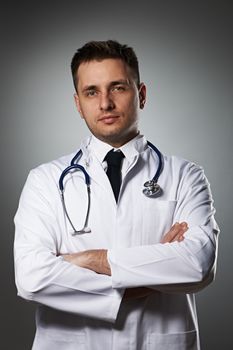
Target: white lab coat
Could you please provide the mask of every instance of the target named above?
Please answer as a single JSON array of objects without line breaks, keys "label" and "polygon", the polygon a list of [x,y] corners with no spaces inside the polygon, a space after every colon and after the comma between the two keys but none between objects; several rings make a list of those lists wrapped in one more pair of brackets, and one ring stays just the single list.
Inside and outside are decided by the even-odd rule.
[{"label": "white lab coat", "polygon": [[[147,198],[142,193],[143,183],[153,177],[158,165],[157,155],[148,148],[144,137],[138,137],[131,145],[128,154],[128,166],[123,175],[122,184],[117,205],[108,179],[102,166],[89,145],[91,138],[82,145],[83,155],[79,163],[86,168],[91,178],[91,205],[89,223],[92,233],[72,237],[72,229],[64,214],[59,194],[58,181],[61,173],[69,164],[73,154],[47,164],[42,165],[31,171],[22,193],[18,210],[15,219],[16,228],[15,241],[15,264],[16,282],[19,296],[38,303],[36,318],[37,330],[32,350],[75,350],[155,350],[195,350],[200,349],[194,293],[210,283],[214,276],[216,256],[216,244],[218,229],[214,219],[214,210],[208,182],[199,166],[177,157],[164,157],[164,169],[158,181],[164,192],[159,198]],[[87,194],[82,172],[76,172],[66,176],[64,183],[66,204],[70,216],[76,228],[82,228],[86,214]],[[64,261],[60,254],[99,248],[108,249],[108,258],[113,276],[101,275]],[[174,222],[187,221],[189,226],[184,241],[164,244],[158,243]],[[134,300],[121,301],[125,288],[148,286],[155,291],[150,296]]]}]

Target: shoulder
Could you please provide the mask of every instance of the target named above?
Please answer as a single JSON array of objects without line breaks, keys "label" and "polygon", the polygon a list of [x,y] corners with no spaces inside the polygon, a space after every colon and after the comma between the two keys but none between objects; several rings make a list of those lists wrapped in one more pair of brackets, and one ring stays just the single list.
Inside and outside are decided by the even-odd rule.
[{"label": "shoulder", "polygon": [[203,167],[200,165],[192,161],[182,157],[174,155],[164,155],[163,157],[164,165],[164,169],[169,169],[169,168],[177,172],[185,174],[195,172],[203,172]]},{"label": "shoulder", "polygon": [[185,158],[179,156],[173,155],[169,156],[165,155],[164,160],[163,171],[165,176],[171,177],[173,183],[177,183],[178,186],[184,187],[192,186],[198,183],[198,184],[202,183],[203,184],[208,185],[208,181],[205,175],[204,171],[203,166]]},{"label": "shoulder", "polygon": [[30,170],[30,171],[27,178],[26,184],[29,185],[39,188],[42,187],[58,186],[59,179],[63,170],[69,166],[71,161],[75,155],[76,151],[67,155],[64,155],[56,159],[49,162],[43,163],[36,167]]},{"label": "shoulder", "polygon": [[75,152],[74,152],[67,155],[64,155],[58,158],[48,162],[40,164],[40,165],[30,170],[32,171],[29,172],[38,173],[44,173],[49,172],[47,173],[55,172],[59,172],[65,170],[63,169],[67,167],[70,165],[71,161],[75,155],[77,153]]},{"label": "shoulder", "polygon": [[164,156],[164,173],[172,172],[173,180],[176,182],[179,189],[186,189],[188,192],[197,187],[200,188],[209,188],[210,184],[205,174],[203,166],[194,162],[178,156]]},{"label": "shoulder", "polygon": [[[204,177],[204,171],[203,167],[195,162],[180,156],[176,155],[170,155],[164,154],[163,152],[161,153],[162,159],[162,168],[161,177],[165,177],[171,179],[173,183],[180,183],[183,177],[184,178],[191,177],[195,176]],[[151,164],[159,164],[158,159],[158,154],[151,149],[149,149],[150,159]],[[147,153],[148,151],[148,147],[146,151]]]}]

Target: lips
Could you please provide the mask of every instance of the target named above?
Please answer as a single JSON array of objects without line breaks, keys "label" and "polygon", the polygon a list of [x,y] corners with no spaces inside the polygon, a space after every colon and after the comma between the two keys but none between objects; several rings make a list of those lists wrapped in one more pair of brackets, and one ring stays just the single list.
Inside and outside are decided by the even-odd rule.
[{"label": "lips", "polygon": [[107,115],[103,116],[98,120],[106,124],[111,124],[115,122],[119,117],[119,115]]}]

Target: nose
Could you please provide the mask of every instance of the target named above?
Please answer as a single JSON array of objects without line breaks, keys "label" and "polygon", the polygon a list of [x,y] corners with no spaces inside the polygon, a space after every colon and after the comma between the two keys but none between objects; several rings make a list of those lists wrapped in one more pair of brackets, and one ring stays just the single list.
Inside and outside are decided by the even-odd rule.
[{"label": "nose", "polygon": [[109,93],[106,92],[106,93],[101,94],[100,101],[100,109],[103,111],[109,111],[114,109],[115,107],[115,106],[114,102]]}]

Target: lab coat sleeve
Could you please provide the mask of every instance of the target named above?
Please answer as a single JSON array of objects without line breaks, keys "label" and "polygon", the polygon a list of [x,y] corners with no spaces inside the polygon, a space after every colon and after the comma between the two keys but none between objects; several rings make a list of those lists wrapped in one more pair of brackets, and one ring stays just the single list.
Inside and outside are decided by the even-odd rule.
[{"label": "lab coat sleeve", "polygon": [[179,184],[177,188],[177,203],[174,215],[174,222],[178,222],[187,221],[189,228],[183,241],[163,244],[159,243],[154,245],[140,246],[125,248],[120,247],[112,249],[108,251],[108,259],[111,267],[113,288],[130,288],[134,287],[145,286],[165,292],[177,293],[181,292],[186,293],[192,293],[201,290],[213,280],[216,266],[217,246],[217,239],[219,230],[214,218],[215,211],[213,205],[209,184],[201,168],[189,162],[180,177]]},{"label": "lab coat sleeve", "polygon": [[97,318],[111,322],[114,322],[117,316],[122,297],[123,291],[112,289],[111,277],[98,274],[92,271],[74,265],[67,262],[60,256],[58,256],[58,236],[56,231],[61,230],[57,222],[53,207],[48,199],[44,194],[45,192],[40,176],[34,169],[29,175],[21,196],[19,206],[15,218],[15,223],[16,229],[14,247],[15,268],[16,284],[19,296],[28,300],[34,301],[62,311],[74,313],[89,317]]}]

